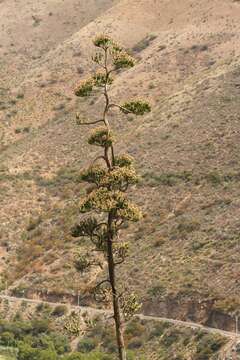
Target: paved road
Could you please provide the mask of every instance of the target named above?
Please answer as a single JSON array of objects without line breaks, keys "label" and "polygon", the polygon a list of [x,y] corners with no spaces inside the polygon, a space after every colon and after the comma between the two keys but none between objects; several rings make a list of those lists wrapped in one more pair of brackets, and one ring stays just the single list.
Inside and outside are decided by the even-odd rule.
[{"label": "paved road", "polygon": [[[218,334],[232,339],[236,337],[236,333],[215,328],[207,327],[203,325],[197,323],[167,318],[161,317],[149,316],[141,314],[138,314],[134,316],[144,320],[152,321],[167,322],[174,325],[195,329],[199,329],[213,334]],[[99,309],[91,307],[85,306],[77,306],[69,304],[57,303],[53,302],[49,302],[36,299],[30,299],[26,298],[14,297],[6,295],[0,295],[0,299],[7,300],[11,302],[20,302],[25,301],[29,303],[36,304],[47,304],[51,306],[65,305],[73,310],[77,310],[86,311],[91,314],[100,315],[98,314],[112,315],[112,312],[109,310]],[[240,333],[238,337],[240,341]]]}]

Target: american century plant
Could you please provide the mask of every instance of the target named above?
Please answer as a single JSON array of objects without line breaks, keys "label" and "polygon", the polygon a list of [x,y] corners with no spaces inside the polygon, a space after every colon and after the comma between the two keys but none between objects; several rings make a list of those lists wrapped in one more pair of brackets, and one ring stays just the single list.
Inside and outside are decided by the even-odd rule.
[{"label": "american century plant", "polygon": [[[118,266],[126,260],[129,248],[128,243],[121,240],[119,236],[120,231],[126,222],[138,222],[142,216],[140,209],[128,198],[127,193],[130,186],[140,181],[133,164],[133,158],[127,154],[116,155],[114,147],[117,138],[111,128],[108,115],[110,110],[117,110],[125,114],[143,115],[152,111],[149,103],[143,100],[134,100],[126,101],[122,104],[116,104],[111,101],[109,90],[111,85],[114,81],[114,73],[131,68],[137,63],[120,45],[104,34],[95,38],[93,42],[97,49],[95,54],[92,58],[93,62],[101,69],[87,79],[81,82],[75,90],[75,95],[79,97],[89,97],[95,89],[99,89],[103,96],[104,101],[103,112],[99,120],[86,121],[77,116],[77,124],[82,125],[101,125],[92,131],[88,140],[88,144],[100,147],[103,151],[82,174],[82,180],[91,184],[91,188],[80,204],[80,214],[90,213],[90,216],[82,215],[79,223],[72,228],[72,237],[89,237],[94,245],[94,249],[103,253],[106,259],[108,270],[107,279],[98,284],[95,289],[95,297],[103,300],[106,295],[106,286],[111,295],[114,317],[119,358],[121,360],[126,360],[126,353],[124,341],[124,320],[130,317],[139,307],[136,296],[120,290],[116,277]],[[85,257],[79,255],[75,262],[76,268],[80,271],[92,265],[96,265]]]}]

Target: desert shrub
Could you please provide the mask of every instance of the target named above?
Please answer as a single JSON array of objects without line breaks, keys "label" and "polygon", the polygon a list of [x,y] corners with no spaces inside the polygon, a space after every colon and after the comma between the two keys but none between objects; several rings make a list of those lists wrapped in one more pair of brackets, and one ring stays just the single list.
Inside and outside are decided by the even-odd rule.
[{"label": "desert shrub", "polygon": [[180,232],[182,234],[186,233],[190,233],[199,229],[200,227],[200,223],[195,219],[187,219],[183,218],[183,221],[178,224],[177,228],[178,232]]},{"label": "desert shrub", "polygon": [[149,186],[151,186],[162,185],[171,187],[176,185],[177,183],[181,181],[188,182],[192,180],[192,173],[188,171],[184,171],[181,173],[168,173],[156,174],[152,172],[148,172],[143,175],[143,177]]},{"label": "desert shrub", "polygon": [[219,350],[224,343],[224,339],[222,337],[215,335],[217,336],[215,336],[207,334],[202,337],[197,345],[196,356],[196,360],[203,360],[211,357],[211,355],[212,355]]},{"label": "desert shrub", "polygon": [[18,360],[57,360],[57,355],[55,351],[47,349],[45,350],[40,350],[36,348],[32,348],[29,344],[23,343],[19,345],[19,347]]},{"label": "desert shrub", "polygon": [[7,331],[13,333],[14,336],[16,340],[21,340],[27,335],[31,334],[32,328],[32,326],[30,322],[24,321],[25,322],[19,321],[18,321],[11,322],[6,322],[1,324],[0,329],[0,333]]},{"label": "desert shrub", "polygon": [[11,332],[6,331],[6,332],[1,333],[0,338],[0,344],[4,346],[15,346],[15,341],[14,334]]},{"label": "desert shrub", "polygon": [[199,250],[203,248],[206,244],[206,242],[200,241],[194,241],[193,243],[192,241],[191,248],[194,252]]},{"label": "desert shrub", "polygon": [[169,348],[172,344],[177,343],[181,334],[178,329],[172,328],[170,328],[170,329],[166,331],[161,339],[161,342],[165,347]]},{"label": "desert shrub", "polygon": [[68,338],[62,334],[56,333],[43,334],[45,333],[33,338],[31,345],[32,347],[37,348],[44,350],[50,350],[55,352],[60,355],[61,355],[70,351],[70,347]]},{"label": "desert shrub", "polygon": [[151,295],[149,296],[154,298],[157,297],[161,297],[165,295],[166,291],[165,287],[161,285],[158,285],[154,286],[147,291],[148,295]]},{"label": "desert shrub", "polygon": [[[18,310],[14,316],[13,320],[16,321],[21,321],[22,319],[22,310],[21,312],[19,311]],[[24,309],[23,310],[24,312]]]},{"label": "desert shrub", "polygon": [[50,334],[51,339],[54,345],[54,348],[57,353],[57,354],[61,355],[65,353],[70,352],[71,348],[69,343],[69,339],[65,336],[61,334],[55,332]]},{"label": "desert shrub", "polygon": [[30,218],[27,225],[26,229],[27,231],[31,231],[35,229],[41,222],[42,220],[40,216],[34,218],[32,217]]},{"label": "desert shrub", "polygon": [[151,43],[151,42],[157,38],[157,36],[153,34],[150,34],[148,35],[136,44],[132,49],[133,52],[138,53],[146,49]]},{"label": "desert shrub", "polygon": [[96,348],[97,344],[96,345],[96,340],[88,338],[84,339],[82,339],[78,344],[78,351],[83,353],[87,353],[90,352]]},{"label": "desert shrub", "polygon": [[18,359],[21,360],[37,360],[37,354],[38,350],[37,349],[33,349],[30,345],[25,343],[22,343],[18,345],[19,352],[18,355]]},{"label": "desert shrub", "polygon": [[24,97],[24,93],[23,92],[19,92],[18,94],[17,92],[16,98],[19,99],[23,99]]},{"label": "desert shrub", "polygon": [[107,327],[103,329],[101,329],[102,336],[101,337],[101,341],[103,348],[107,351],[111,353],[114,353],[116,350],[116,342],[114,336],[114,331],[112,327]]},{"label": "desert shrub", "polygon": [[132,320],[127,326],[125,331],[126,335],[130,336],[131,337],[139,337],[144,334],[145,329],[143,325],[138,321],[136,320]]},{"label": "desert shrub", "polygon": [[235,296],[230,297],[230,296],[226,299],[217,300],[214,305],[214,308],[219,311],[227,314],[235,312],[235,311],[240,309],[240,301],[238,297],[233,297]]},{"label": "desert shrub", "polygon": [[64,109],[66,105],[65,103],[61,103],[54,105],[53,108],[54,111],[59,111]]},{"label": "desert shrub", "polygon": [[73,168],[65,167],[67,168],[62,168],[58,171],[56,179],[56,182],[60,184],[60,185],[68,182],[71,181],[75,183],[78,183],[82,181],[81,174],[80,174],[78,169],[77,168]]},{"label": "desert shrub", "polygon": [[165,239],[163,238],[159,238],[161,239],[158,239],[154,242],[153,247],[157,247],[156,248],[160,247],[165,243]]},{"label": "desert shrub", "polygon": [[[127,353],[127,360],[136,360],[135,352],[131,350],[128,350]],[[145,360],[143,358],[140,360]]]},{"label": "desert shrub", "polygon": [[149,335],[149,339],[151,339],[155,337],[159,337],[163,335],[165,330],[171,326],[167,323],[165,322],[161,322],[156,324],[155,324],[153,329],[151,331]]},{"label": "desert shrub", "polygon": [[128,347],[128,349],[138,349],[142,347],[143,345],[143,343],[142,339],[135,337],[137,338],[133,338],[130,342],[129,340]]},{"label": "desert shrub", "polygon": [[47,349],[48,350],[42,350],[37,352],[36,356],[36,360],[57,360],[57,355],[55,351]]},{"label": "desert shrub", "polygon": [[51,315],[58,317],[60,317],[66,314],[67,313],[67,309],[66,305],[57,305],[52,312]]},{"label": "desert shrub", "polygon": [[36,307],[36,312],[49,314],[51,312],[51,308],[50,305],[47,304],[47,303],[41,302],[43,303],[39,303]]},{"label": "desert shrub", "polygon": [[208,46],[207,44],[197,45],[199,44],[195,44],[191,46],[191,50],[195,52],[201,52],[206,51],[208,50]]},{"label": "desert shrub", "polygon": [[108,338],[110,339],[105,339],[102,344],[103,348],[108,352],[110,353],[114,353],[118,350],[117,349],[116,343],[114,338]]},{"label": "desert shrub", "polygon": [[89,354],[85,354],[77,352],[66,356],[61,359],[64,360],[114,360],[114,358],[110,355],[99,352],[93,352]]},{"label": "desert shrub", "polygon": [[206,180],[212,184],[213,185],[217,185],[221,184],[222,180],[222,179],[221,175],[217,172],[212,172],[210,173],[205,176]]},{"label": "desert shrub", "polygon": [[38,320],[36,319],[34,320],[33,320],[31,324],[32,324],[32,333],[33,335],[37,335],[43,333],[48,333],[49,331],[49,320],[45,319]]}]

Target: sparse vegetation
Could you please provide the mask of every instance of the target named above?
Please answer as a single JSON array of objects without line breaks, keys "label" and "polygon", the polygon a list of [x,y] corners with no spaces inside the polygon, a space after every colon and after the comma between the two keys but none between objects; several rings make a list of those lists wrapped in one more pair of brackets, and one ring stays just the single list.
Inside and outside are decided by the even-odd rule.
[{"label": "sparse vegetation", "polygon": [[59,305],[55,307],[51,314],[51,315],[55,316],[60,317],[66,314],[67,312],[67,307],[64,305]]},{"label": "sparse vegetation", "polygon": [[[103,30],[120,40],[137,59],[133,70],[125,72],[117,69],[117,79],[112,75],[112,97],[115,102],[133,97],[141,99],[150,94],[155,111],[143,118],[124,113],[124,123],[111,111],[108,116],[115,133],[120,134],[114,147],[136,158],[138,171],[143,177],[131,193],[131,200],[141,206],[143,218],[140,224],[125,224],[120,235],[130,244],[128,260],[118,267],[120,287],[127,285],[131,293],[136,293],[142,305],[142,312],[185,319],[235,330],[234,314],[239,308],[239,212],[239,112],[240,67],[239,58],[239,1],[191,1],[191,6],[184,0],[176,7],[173,1],[164,2],[151,0],[135,1],[108,0],[100,1],[75,0],[61,1],[55,8],[50,1],[0,1],[1,14],[0,51],[0,138],[1,142],[0,189],[0,268],[1,274],[0,289],[16,296],[37,297],[77,303],[78,291],[82,305],[93,304],[93,290],[96,284],[104,279],[105,259],[98,252],[97,261],[82,261],[92,248],[87,239],[73,239],[68,232],[79,217],[79,199],[90,192],[80,173],[86,165],[86,156],[97,158],[99,148],[85,145],[85,128],[75,126],[73,118],[78,107],[80,120],[93,121],[101,106],[99,87],[95,87],[88,100],[73,97],[72,88],[95,66],[88,66],[91,52],[87,43],[96,29]],[[180,334],[177,341],[168,348],[150,341],[137,349],[138,356],[148,358],[186,359],[196,356],[191,334]],[[40,307],[38,313],[47,315],[52,321],[61,322],[64,316],[51,316],[52,309]],[[14,315],[21,322],[26,305],[20,301]],[[2,302],[2,318],[10,317],[11,303]],[[113,334],[106,338],[105,352],[116,347]],[[146,340],[137,335],[130,338],[133,345]],[[74,251],[77,247],[83,256],[76,261]],[[97,348],[93,354],[87,353],[78,356],[96,357]],[[199,349],[202,357],[210,357],[210,353]],[[128,353],[129,359],[135,359],[135,349]],[[96,74],[95,80],[98,85],[102,77]],[[80,275],[75,270],[74,264],[82,271]],[[116,60],[116,67],[122,62],[121,58]],[[128,57],[124,65],[130,64]]]},{"label": "sparse vegetation", "polygon": [[154,34],[150,34],[148,35],[136,44],[132,49],[133,52],[135,53],[139,53],[147,48],[157,37],[158,36]]}]

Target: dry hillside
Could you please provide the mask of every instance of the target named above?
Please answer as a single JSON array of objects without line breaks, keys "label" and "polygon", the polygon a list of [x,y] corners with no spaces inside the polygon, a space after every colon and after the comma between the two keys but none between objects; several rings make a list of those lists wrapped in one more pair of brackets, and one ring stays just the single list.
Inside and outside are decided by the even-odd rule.
[{"label": "dry hillside", "polygon": [[[76,126],[74,120],[76,111],[96,115],[101,101],[96,94],[86,103],[73,97],[73,87],[90,71],[91,38],[100,32],[106,32],[127,47],[139,59],[136,67],[119,75],[112,88],[113,97],[124,100],[129,96],[145,96],[152,102],[153,112],[144,118],[134,120],[128,117],[119,126],[118,117],[113,117],[114,128],[122,133],[119,149],[128,151],[136,158],[143,180],[134,195],[145,212],[144,221],[135,227],[126,229],[122,235],[132,241],[132,251],[128,263],[121,271],[123,277],[142,299],[144,312],[191,319],[220,326],[231,327],[227,316],[237,305],[235,299],[240,296],[239,279],[239,194],[240,170],[239,166],[240,94],[240,3],[236,0],[143,0],[39,1],[39,6],[32,2],[5,0],[0,2],[0,26],[2,30],[0,36],[0,117],[3,134],[1,154],[0,185],[1,267],[11,289],[16,292],[46,290],[56,295],[80,293],[87,296],[97,278],[102,277],[101,271],[94,269],[80,277],[73,268],[71,260],[75,243],[68,232],[78,217],[78,201],[84,191],[84,185],[79,182],[79,173],[88,160],[85,130]],[[81,242],[80,249],[88,245]]]}]

